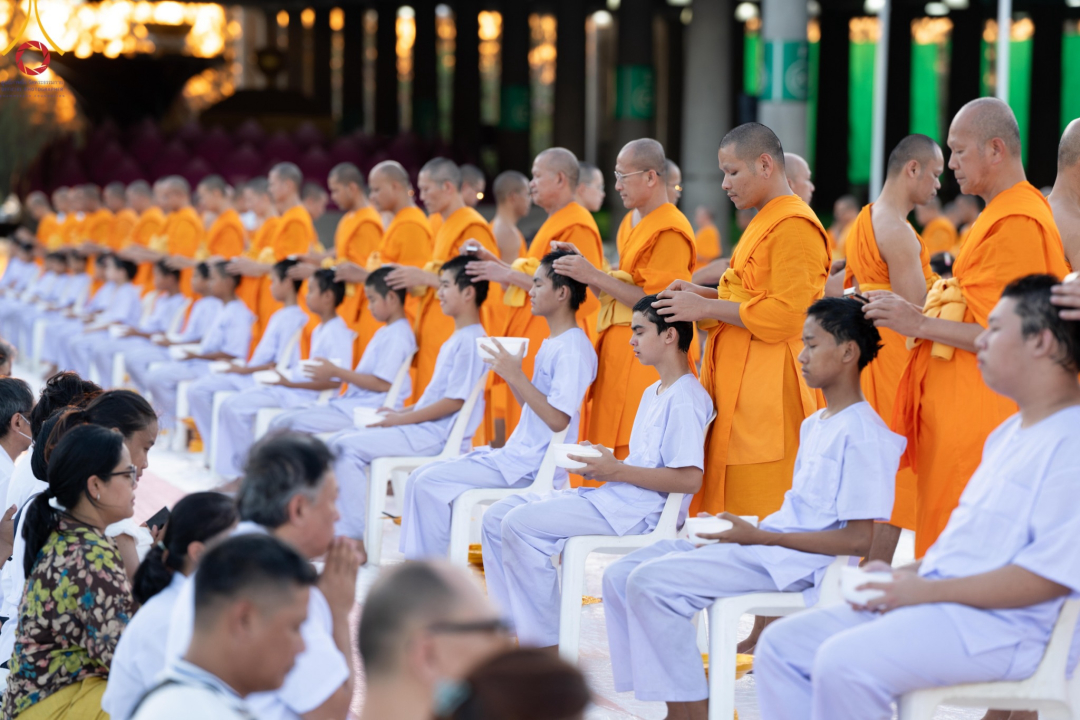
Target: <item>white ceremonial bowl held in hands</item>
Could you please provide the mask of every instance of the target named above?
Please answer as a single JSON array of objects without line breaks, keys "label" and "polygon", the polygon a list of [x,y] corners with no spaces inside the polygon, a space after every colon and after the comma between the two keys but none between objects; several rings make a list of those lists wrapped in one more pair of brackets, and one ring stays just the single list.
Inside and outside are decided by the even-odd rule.
[{"label": "white ceremonial bowl held in hands", "polygon": [[572,443],[562,443],[553,445],[553,450],[555,458],[555,465],[561,468],[574,470],[584,468],[586,464],[569,459],[568,455],[573,455],[581,457],[601,457],[600,446],[584,445]]},{"label": "white ceremonial bowl held in hands", "polygon": [[867,572],[858,567],[842,567],[841,572],[841,589],[843,597],[850,603],[857,606],[864,606],[869,602],[883,595],[885,591],[876,589],[856,590],[861,586],[868,583],[891,583],[893,579],[893,573],[883,571]]},{"label": "white ceremonial bowl held in hands", "polygon": [[527,354],[529,338],[511,337],[485,337],[476,339],[477,348],[482,358],[494,358],[496,346],[492,341],[497,340],[507,352],[513,355],[519,354],[524,346]]},{"label": "white ceremonial bowl held in hands", "polygon": [[719,542],[714,539],[708,539],[699,537],[700,534],[710,534],[723,532],[729,530],[733,527],[733,523],[728,520],[713,516],[707,517],[694,517],[688,518],[685,522],[685,527],[689,541],[696,544],[707,544]]},{"label": "white ceremonial bowl held in hands", "polygon": [[197,353],[197,346],[180,345],[169,346],[168,350],[170,358],[174,360],[185,360],[189,354]]},{"label": "white ceremonial bowl held in hands", "polygon": [[356,407],[353,412],[353,420],[355,428],[365,428],[381,421],[386,416],[379,412],[377,408],[365,407]]},{"label": "white ceremonial bowl held in hands", "polygon": [[128,329],[121,325],[111,325],[108,329],[109,334],[111,338],[116,339],[125,337],[128,333]]},{"label": "white ceremonial bowl held in hands", "polygon": [[282,378],[276,370],[266,370],[262,371],[258,371],[252,374],[253,379],[259,384],[268,385],[274,385],[279,384]]}]

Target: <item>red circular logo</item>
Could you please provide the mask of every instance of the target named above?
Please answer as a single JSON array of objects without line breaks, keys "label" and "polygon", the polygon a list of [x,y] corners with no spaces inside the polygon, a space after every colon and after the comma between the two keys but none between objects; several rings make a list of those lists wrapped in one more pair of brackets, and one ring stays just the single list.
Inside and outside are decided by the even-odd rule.
[{"label": "red circular logo", "polygon": [[[30,76],[36,76],[41,74],[48,68],[50,61],[50,54],[44,43],[37,41],[27,41],[18,48],[16,55],[16,64],[20,72]],[[40,51],[44,57],[40,66],[32,68],[27,68],[22,61],[23,52],[28,49]]]}]

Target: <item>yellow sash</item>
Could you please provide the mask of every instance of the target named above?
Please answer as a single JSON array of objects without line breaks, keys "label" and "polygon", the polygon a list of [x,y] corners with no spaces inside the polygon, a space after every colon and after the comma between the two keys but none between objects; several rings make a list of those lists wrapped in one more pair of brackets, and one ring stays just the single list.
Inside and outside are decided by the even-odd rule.
[{"label": "yellow sash", "polygon": [[[743,287],[741,278],[735,270],[729,267],[724,273],[717,287],[718,299],[741,303],[748,302],[753,298]],[[711,318],[700,320],[698,326],[700,330],[709,330],[719,325],[721,321]]]},{"label": "yellow sash", "polygon": [[[632,319],[633,310],[605,292],[601,292],[599,299],[601,305],[597,321],[597,332],[601,333],[608,328],[614,325],[621,325],[628,326]],[[624,271],[617,270],[607,273],[613,278],[621,282],[637,287],[631,275]]]},{"label": "yellow sash", "polygon": [[155,252],[160,253],[167,253],[168,249],[168,239],[167,235],[162,234],[160,235],[155,235],[150,238],[148,243],[148,247]]},{"label": "yellow sash", "polygon": [[[956,322],[963,322],[966,314],[967,303],[961,290],[959,279],[954,278],[937,281],[928,293],[922,314],[928,317],[939,318]],[[934,341],[931,352],[931,357],[946,360],[951,360],[955,350],[952,346]],[[912,349],[923,341],[918,338],[908,338],[906,343],[908,350]]]},{"label": "yellow sash", "polygon": [[[423,271],[438,275],[441,269],[443,262],[433,260],[428,262],[423,266]],[[424,297],[432,288],[426,285],[411,287],[409,293],[416,297]]]},{"label": "yellow sash", "polygon": [[369,272],[373,272],[382,267],[383,261],[380,252],[376,250],[371,253],[365,265],[365,269]]},{"label": "yellow sash", "polygon": [[[511,307],[523,307],[528,296],[528,293],[520,287],[511,284],[504,293],[503,298],[504,304]],[[531,257],[523,257],[516,260],[512,263],[512,269],[532,277],[541,264],[539,259]]]}]

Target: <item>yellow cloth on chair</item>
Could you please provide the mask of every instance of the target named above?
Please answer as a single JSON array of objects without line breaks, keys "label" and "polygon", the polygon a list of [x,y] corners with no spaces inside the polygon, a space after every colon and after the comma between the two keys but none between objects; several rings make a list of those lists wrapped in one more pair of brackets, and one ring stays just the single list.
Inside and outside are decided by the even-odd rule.
[{"label": "yellow cloth on chair", "polygon": [[107,685],[107,681],[100,677],[92,676],[80,682],[74,683],[50,695],[16,716],[18,720],[109,720],[109,715],[101,708],[101,700]]}]

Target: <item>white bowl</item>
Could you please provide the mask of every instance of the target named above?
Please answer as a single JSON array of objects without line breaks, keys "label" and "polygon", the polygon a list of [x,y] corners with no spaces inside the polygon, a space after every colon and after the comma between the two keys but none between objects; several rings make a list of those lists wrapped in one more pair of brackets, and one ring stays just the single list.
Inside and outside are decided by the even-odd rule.
[{"label": "white bowl", "polygon": [[733,527],[733,523],[728,520],[713,516],[707,517],[697,517],[687,518],[685,522],[685,526],[689,540],[696,544],[709,544],[719,542],[714,539],[706,539],[698,536],[703,533],[710,534],[723,532],[729,530]]},{"label": "white bowl", "polygon": [[1063,283],[1073,282],[1080,279],[1080,272],[1071,272],[1064,277]]},{"label": "white bowl", "polygon": [[176,345],[168,347],[168,350],[170,357],[175,360],[183,360],[187,358],[188,354],[193,354],[197,353],[198,345]]},{"label": "white bowl", "polygon": [[377,408],[365,407],[354,408],[353,417],[354,426],[357,428],[364,428],[381,421],[384,417],[383,413],[379,413]]},{"label": "white bowl", "polygon": [[128,330],[125,326],[119,325],[111,325],[108,329],[109,334],[111,338],[118,339],[124,337],[128,334]]},{"label": "white bowl", "polygon": [[869,602],[883,595],[885,591],[876,589],[856,590],[861,586],[868,583],[891,583],[893,579],[893,573],[882,571],[868,572],[858,567],[849,567],[841,568],[841,588],[843,597],[850,603],[857,606],[864,606]]},{"label": "white bowl", "polygon": [[181,341],[183,338],[183,334],[178,332],[170,332],[165,334],[165,338],[170,342],[176,343]]},{"label": "white bowl", "polygon": [[162,333],[155,333],[151,335],[150,341],[157,343],[162,342],[167,340],[166,334]]},{"label": "white bowl", "polygon": [[572,443],[563,443],[553,445],[553,450],[555,457],[555,466],[566,469],[580,469],[586,467],[584,463],[569,459],[568,455],[573,455],[581,457],[601,457],[601,453],[598,446],[584,445]]},{"label": "white bowl", "polygon": [[476,344],[479,352],[482,358],[493,358],[496,347],[492,341],[497,340],[507,352],[513,355],[519,354],[523,346],[527,355],[529,339],[518,337],[484,337],[476,339]]},{"label": "white bowl", "polygon": [[280,383],[281,377],[276,370],[266,370],[262,371],[258,371],[252,374],[253,379],[259,384],[270,385],[275,385]]},{"label": "white bowl", "polygon": [[209,370],[211,373],[218,374],[224,373],[231,369],[236,364],[231,361],[223,360],[219,361],[214,361],[209,364]]}]

